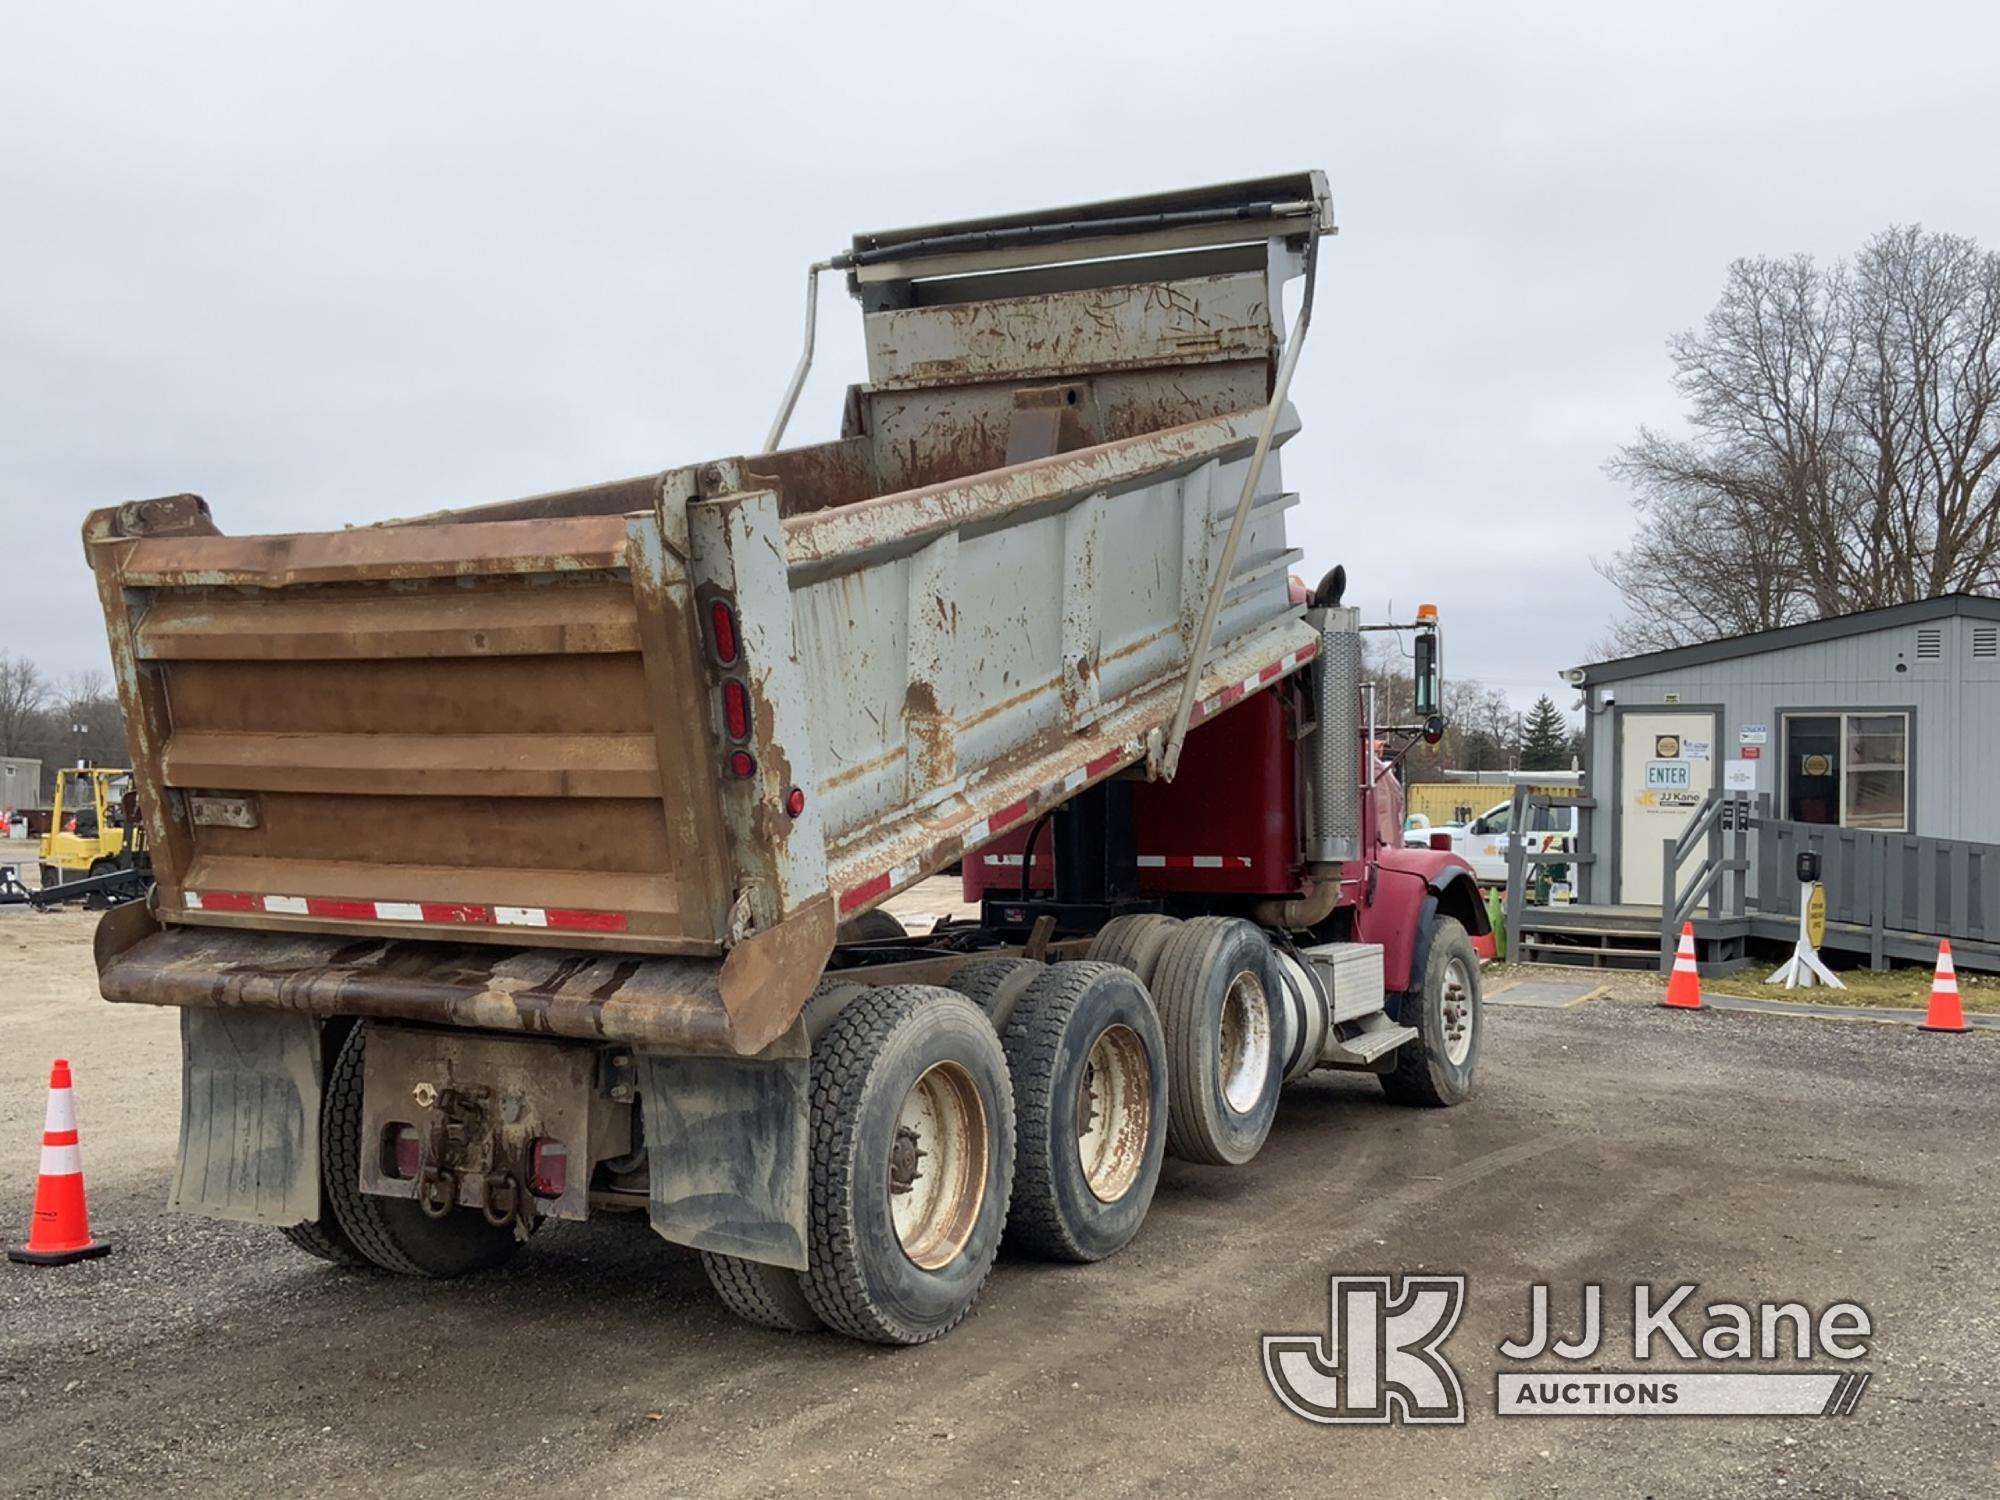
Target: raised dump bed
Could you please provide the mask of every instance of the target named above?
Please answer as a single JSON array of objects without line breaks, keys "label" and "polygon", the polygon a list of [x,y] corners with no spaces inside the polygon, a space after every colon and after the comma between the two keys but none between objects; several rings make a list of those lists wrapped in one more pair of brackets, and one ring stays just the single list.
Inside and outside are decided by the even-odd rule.
[{"label": "raised dump bed", "polygon": [[1332,222],[1323,179],[1305,174],[1074,210],[861,236],[835,262],[861,303],[870,381],[850,391],[840,440],[695,464],[608,484],[350,530],[224,537],[201,499],[185,495],[94,512],[84,531],[107,620],[159,882],[152,914],[106,930],[103,979],[111,999],[276,1006],[753,1053],[789,1028],[824,965],[839,923],[1129,765],[1170,772],[1186,729],[1311,660],[1321,639],[1292,600],[1279,453],[1298,425],[1287,402],[1281,296]]}]

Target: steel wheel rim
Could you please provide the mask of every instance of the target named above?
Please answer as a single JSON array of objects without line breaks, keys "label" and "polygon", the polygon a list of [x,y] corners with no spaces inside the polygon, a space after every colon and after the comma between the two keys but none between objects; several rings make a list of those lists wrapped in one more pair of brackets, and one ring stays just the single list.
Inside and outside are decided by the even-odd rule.
[{"label": "steel wheel rim", "polygon": [[1118,1024],[1106,1028],[1094,1041],[1079,1080],[1077,1100],[1077,1149],[1087,1187],[1103,1203],[1121,1200],[1135,1184],[1144,1168],[1154,1108],[1151,1071],[1144,1043],[1132,1028]]},{"label": "steel wheel rim", "polygon": [[956,1062],[940,1062],[925,1070],[903,1098],[889,1149],[889,1207],[892,1225],[903,1253],[920,1269],[935,1271],[950,1263],[971,1239],[983,1204],[990,1147],[986,1111],[971,1072]]},{"label": "steel wheel rim", "polygon": [[1224,1102],[1238,1116],[1251,1112],[1261,1097],[1268,1077],[1271,1054],[1270,1006],[1260,977],[1247,970],[1235,975],[1224,998],[1219,1025],[1219,1067]]},{"label": "steel wheel rim", "polygon": [[1454,1066],[1462,1066],[1470,1056],[1473,1034],[1473,996],[1470,979],[1462,960],[1454,958],[1449,961],[1444,976],[1441,1000],[1441,1012],[1445,1058]]}]

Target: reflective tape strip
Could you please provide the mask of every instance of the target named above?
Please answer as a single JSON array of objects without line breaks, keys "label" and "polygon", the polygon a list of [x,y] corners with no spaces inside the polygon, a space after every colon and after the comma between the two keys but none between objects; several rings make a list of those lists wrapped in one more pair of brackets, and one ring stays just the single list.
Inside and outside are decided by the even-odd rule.
[{"label": "reflective tape strip", "polygon": [[75,1144],[56,1146],[44,1146],[41,1153],[40,1172],[42,1176],[65,1176],[81,1174],[82,1168],[80,1148]]},{"label": "reflective tape strip", "polygon": [[64,1133],[73,1133],[77,1127],[73,1091],[67,1088],[57,1088],[49,1091],[45,1111],[45,1135],[60,1135]]},{"label": "reflective tape strip", "polygon": [[891,888],[891,875],[886,871],[857,886],[852,888],[842,895],[839,902],[840,910],[844,913],[851,911],[888,893]]},{"label": "reflective tape strip", "polygon": [[390,922],[403,924],[531,927],[578,931],[624,932],[629,927],[628,915],[620,912],[483,905],[475,903],[391,901],[218,892],[185,891],[182,898],[186,910],[209,912],[256,912],[284,916],[305,916],[345,922]]},{"label": "reflective tape strip", "polygon": [[626,930],[627,920],[623,913],[550,909],[545,912],[550,928],[565,930],[582,930],[616,932]]},{"label": "reflective tape strip", "polygon": [[1191,717],[1191,722],[1199,723],[1241,700],[1248,695],[1294,671],[1317,654],[1318,646],[1310,646],[1289,654],[1256,673],[1226,687],[1222,691],[1199,704]]}]

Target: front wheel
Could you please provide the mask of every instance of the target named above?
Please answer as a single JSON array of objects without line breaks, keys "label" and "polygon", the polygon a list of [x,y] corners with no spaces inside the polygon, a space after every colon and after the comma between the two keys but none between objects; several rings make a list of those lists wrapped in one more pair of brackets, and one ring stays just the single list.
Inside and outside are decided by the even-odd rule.
[{"label": "front wheel", "polygon": [[1398,1050],[1393,1070],[1380,1076],[1384,1091],[1396,1102],[1423,1107],[1449,1107],[1471,1096],[1483,1024],[1480,961],[1463,926],[1455,918],[1437,917],[1433,920],[1420,988],[1402,994],[1396,1020],[1417,1030],[1418,1036]]}]

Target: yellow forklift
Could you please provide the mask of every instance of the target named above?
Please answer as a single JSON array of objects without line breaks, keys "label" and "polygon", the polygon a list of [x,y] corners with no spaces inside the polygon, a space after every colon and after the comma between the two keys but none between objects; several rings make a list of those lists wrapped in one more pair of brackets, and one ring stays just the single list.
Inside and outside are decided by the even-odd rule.
[{"label": "yellow forklift", "polygon": [[44,889],[146,868],[143,825],[139,817],[131,769],[79,766],[58,771],[48,833],[40,840],[40,882]]}]

